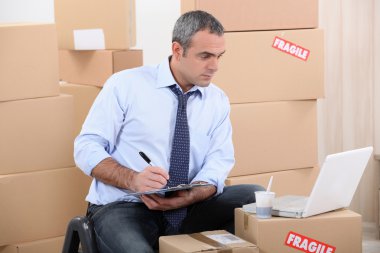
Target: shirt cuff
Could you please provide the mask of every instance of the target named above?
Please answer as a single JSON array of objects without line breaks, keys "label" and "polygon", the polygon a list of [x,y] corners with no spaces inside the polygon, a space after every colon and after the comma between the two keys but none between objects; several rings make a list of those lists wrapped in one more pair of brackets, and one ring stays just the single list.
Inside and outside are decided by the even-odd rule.
[{"label": "shirt cuff", "polygon": [[83,170],[85,174],[91,176],[92,171],[100,162],[109,157],[112,157],[106,152],[97,152],[93,154],[89,157],[87,164]]},{"label": "shirt cuff", "polygon": [[216,194],[214,195],[218,195],[222,193],[225,185],[224,182],[224,181],[218,179],[205,177],[200,176],[196,176],[191,182],[191,183],[199,181],[201,181],[209,183],[215,186],[216,188]]}]

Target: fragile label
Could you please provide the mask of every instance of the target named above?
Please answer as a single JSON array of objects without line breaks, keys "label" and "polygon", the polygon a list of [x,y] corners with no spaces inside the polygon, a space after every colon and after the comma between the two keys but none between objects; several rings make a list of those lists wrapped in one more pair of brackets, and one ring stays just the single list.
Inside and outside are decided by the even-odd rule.
[{"label": "fragile label", "polygon": [[308,58],[310,54],[310,50],[304,48],[296,44],[285,40],[276,36],[273,42],[272,47],[302,60],[307,61]]},{"label": "fragile label", "polygon": [[291,231],[290,231],[287,236],[286,240],[285,241],[285,245],[299,250],[308,253],[334,253],[336,248],[332,246],[327,244],[307,237],[296,233]]}]

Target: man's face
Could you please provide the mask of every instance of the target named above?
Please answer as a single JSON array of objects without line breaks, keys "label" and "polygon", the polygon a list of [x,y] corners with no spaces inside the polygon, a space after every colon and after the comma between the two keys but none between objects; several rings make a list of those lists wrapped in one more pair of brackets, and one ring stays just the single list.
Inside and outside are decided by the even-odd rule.
[{"label": "man's face", "polygon": [[209,31],[205,30],[196,33],[193,37],[185,55],[183,53],[183,49],[179,44],[178,59],[178,66],[175,76],[180,85],[187,90],[191,88],[194,85],[205,87],[209,85],[212,78],[218,69],[218,62],[220,58],[225,51],[225,42],[224,37],[209,33]]}]

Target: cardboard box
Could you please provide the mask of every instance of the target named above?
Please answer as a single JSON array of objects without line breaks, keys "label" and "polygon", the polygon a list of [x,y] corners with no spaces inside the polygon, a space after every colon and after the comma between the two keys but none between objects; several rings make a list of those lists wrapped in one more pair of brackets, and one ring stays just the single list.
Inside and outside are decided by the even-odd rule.
[{"label": "cardboard box", "polygon": [[0,247],[0,253],[61,253],[64,241],[65,236],[62,236],[58,237],[52,238],[22,243],[16,243],[12,245],[8,245],[6,246]]},{"label": "cardboard box", "polygon": [[261,253],[273,253],[277,252],[286,253],[302,252],[311,253],[358,253],[362,252],[362,233],[361,216],[358,214],[349,210],[340,210],[302,219],[274,217],[270,219],[257,219],[255,215],[246,213],[240,208],[235,210],[235,231],[236,235],[255,244],[259,247]]},{"label": "cardboard box", "polygon": [[143,62],[143,57],[142,50],[97,50],[85,51],[63,50],[59,50],[59,71],[60,79],[71,83],[93,85],[102,87],[107,79],[114,73],[126,69],[141,66]]},{"label": "cardboard box", "polygon": [[257,0],[241,0],[237,3],[233,0],[181,0],[181,12],[184,13],[188,11],[197,9],[206,11],[214,15],[223,25],[227,31],[239,31],[262,30],[296,29],[305,28],[314,28],[318,26],[318,0],[311,0],[307,1],[299,0],[280,0],[282,1],[270,0],[263,1]]},{"label": "cardboard box", "polygon": [[319,167],[312,168],[307,168],[290,170],[277,172],[273,172],[253,175],[249,175],[236,177],[228,177],[225,183],[226,185],[249,184],[257,184],[266,187],[268,184],[270,177],[273,176],[274,177],[272,186],[271,190],[276,193],[276,197],[287,195],[297,195],[306,196],[310,195],[312,189],[314,185],[315,181],[319,174]]},{"label": "cardboard box", "polygon": [[317,125],[317,115],[316,100],[307,100],[303,101],[289,101],[258,103],[238,104],[231,105],[231,120],[233,128],[233,139],[235,150],[236,163],[229,176],[237,176],[248,175],[293,169],[313,167],[318,164]]},{"label": "cardboard box", "polygon": [[294,30],[272,31],[225,33],[227,51],[220,60],[219,69],[212,81],[225,91],[229,97],[231,103],[240,103],[291,100],[300,100],[320,98],[324,96],[324,40],[323,31],[319,29],[308,29],[304,30]]},{"label": "cardboard box", "polygon": [[87,206],[85,199],[92,178],[87,176],[74,166],[70,168],[54,169],[50,170],[4,175],[0,176],[0,208],[1,212],[0,221],[0,245],[6,245],[61,236],[65,234],[68,223],[74,216],[85,214]]},{"label": "cardboard box", "polygon": [[63,83],[65,84],[60,84],[60,89],[61,93],[72,95],[74,99],[74,136],[77,136],[80,132],[83,124],[92,105],[95,99],[100,92],[101,88],[97,87],[77,84]]},{"label": "cardboard box", "polygon": [[5,101],[32,98],[51,96],[55,96],[59,94],[58,79],[58,59],[56,30],[54,24],[0,24],[0,102]]},{"label": "cardboard box", "polygon": [[55,0],[55,18],[58,34],[58,44],[60,49],[96,50],[99,49],[126,49],[135,45],[135,0],[113,0],[111,5],[109,1],[91,0],[83,0],[79,1],[73,0]]},{"label": "cardboard box", "polygon": [[223,230],[217,230],[191,234],[186,234],[170,236],[161,236],[159,239],[159,249],[160,253],[172,253],[174,252],[179,253],[183,252],[184,253],[208,252],[212,253],[221,252],[259,253],[258,248],[253,244],[239,238],[238,237]]},{"label": "cardboard box", "polygon": [[0,102],[0,116],[1,120],[0,129],[0,174],[8,174],[40,170],[66,167],[70,167],[75,165],[73,157],[73,128],[74,120],[73,97],[68,95],[59,95],[61,96],[3,102]]}]

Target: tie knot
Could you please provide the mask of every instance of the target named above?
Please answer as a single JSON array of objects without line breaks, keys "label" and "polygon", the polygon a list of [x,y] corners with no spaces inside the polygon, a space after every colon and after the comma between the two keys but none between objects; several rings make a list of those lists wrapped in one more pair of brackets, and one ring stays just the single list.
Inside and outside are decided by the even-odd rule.
[{"label": "tie knot", "polygon": [[186,100],[192,95],[196,92],[194,91],[192,91],[185,94],[175,85],[171,85],[173,86],[170,86],[170,89],[174,92],[172,93],[176,94],[179,99],[181,98],[185,98]]}]

